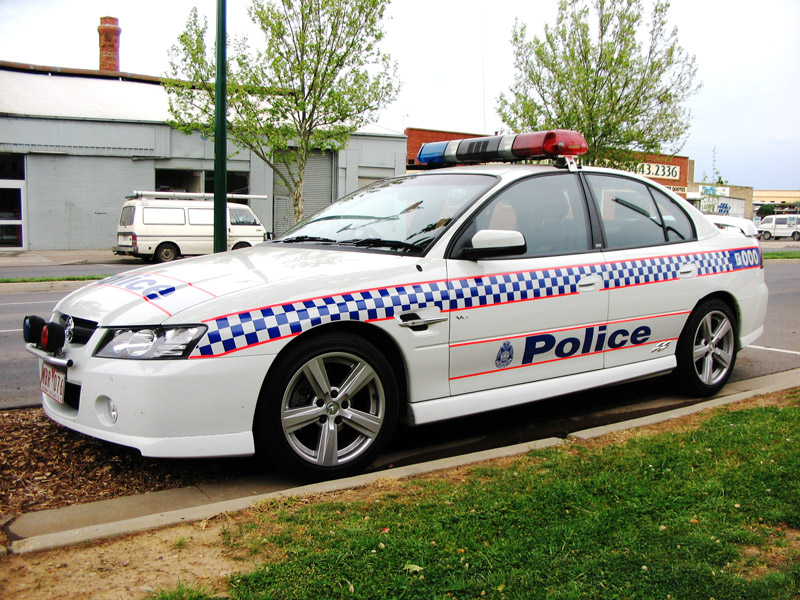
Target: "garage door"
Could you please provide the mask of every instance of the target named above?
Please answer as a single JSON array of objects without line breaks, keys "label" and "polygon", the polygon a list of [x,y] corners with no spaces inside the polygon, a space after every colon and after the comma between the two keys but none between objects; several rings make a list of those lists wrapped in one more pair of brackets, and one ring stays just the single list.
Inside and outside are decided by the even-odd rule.
[{"label": "garage door", "polygon": [[[305,172],[305,178],[303,190],[304,204],[304,215],[308,216],[329,205],[333,199],[333,153],[316,151],[309,156]],[[280,235],[295,224],[292,203],[291,194],[281,178],[276,174],[274,178],[273,190],[274,204],[274,232],[276,236]],[[285,165],[277,165],[277,171],[287,173]]]}]

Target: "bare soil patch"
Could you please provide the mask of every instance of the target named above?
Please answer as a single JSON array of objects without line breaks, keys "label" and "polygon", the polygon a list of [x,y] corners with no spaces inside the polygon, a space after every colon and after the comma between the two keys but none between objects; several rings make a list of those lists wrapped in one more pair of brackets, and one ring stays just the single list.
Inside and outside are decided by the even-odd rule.
[{"label": "bare soil patch", "polygon": [[177,460],[144,458],[135,450],[88,437],[56,424],[47,417],[41,408],[0,411],[0,523],[18,514],[197,484],[210,481],[222,481],[251,473],[258,468],[251,459]]}]

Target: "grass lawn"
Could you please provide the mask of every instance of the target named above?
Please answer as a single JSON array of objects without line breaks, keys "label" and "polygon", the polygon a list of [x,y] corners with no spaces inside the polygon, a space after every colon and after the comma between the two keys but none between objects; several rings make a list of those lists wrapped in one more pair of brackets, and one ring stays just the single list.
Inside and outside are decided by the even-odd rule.
[{"label": "grass lawn", "polygon": [[800,259],[800,251],[786,251],[784,252],[763,252],[762,256],[765,260],[774,259]]},{"label": "grass lawn", "polygon": [[[709,416],[696,416],[692,423],[598,441],[576,442],[516,458],[399,481],[388,477],[367,488],[315,498],[285,499],[259,504],[223,529],[220,543],[242,560],[242,572],[229,578],[225,597],[240,599],[421,598],[430,599],[502,598],[695,599],[797,599],[800,595],[800,389],[782,394],[777,405],[717,409]],[[186,584],[151,595],[159,600],[216,598],[201,588]]]},{"label": "grass lawn", "polygon": [[111,276],[107,274],[108,275],[78,275],[58,277],[41,277],[19,278],[0,278],[0,283],[32,283],[39,282],[62,281],[91,281],[98,280]]}]

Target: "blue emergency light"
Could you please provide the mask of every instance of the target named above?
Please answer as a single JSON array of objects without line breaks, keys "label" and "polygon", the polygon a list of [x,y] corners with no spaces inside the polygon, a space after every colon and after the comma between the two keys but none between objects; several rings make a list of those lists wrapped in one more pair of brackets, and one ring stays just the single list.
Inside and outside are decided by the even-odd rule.
[{"label": "blue emergency light", "polygon": [[547,131],[463,139],[457,140],[426,143],[421,146],[417,156],[417,162],[434,166],[442,166],[450,164],[498,161],[531,160],[554,158],[561,156],[577,156],[588,152],[588,145],[580,133],[570,130],[551,130]]}]

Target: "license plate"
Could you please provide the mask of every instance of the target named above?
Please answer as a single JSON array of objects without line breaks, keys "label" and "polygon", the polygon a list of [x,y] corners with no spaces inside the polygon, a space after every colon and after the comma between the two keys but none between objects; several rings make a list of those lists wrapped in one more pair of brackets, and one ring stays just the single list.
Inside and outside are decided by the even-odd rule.
[{"label": "license plate", "polygon": [[118,244],[121,245],[130,245],[132,240],[132,235],[130,234],[119,234],[118,237]]},{"label": "license plate", "polygon": [[66,379],[66,373],[46,363],[42,363],[41,379],[40,388],[41,392],[45,394],[60,404],[64,404],[64,398]]}]

